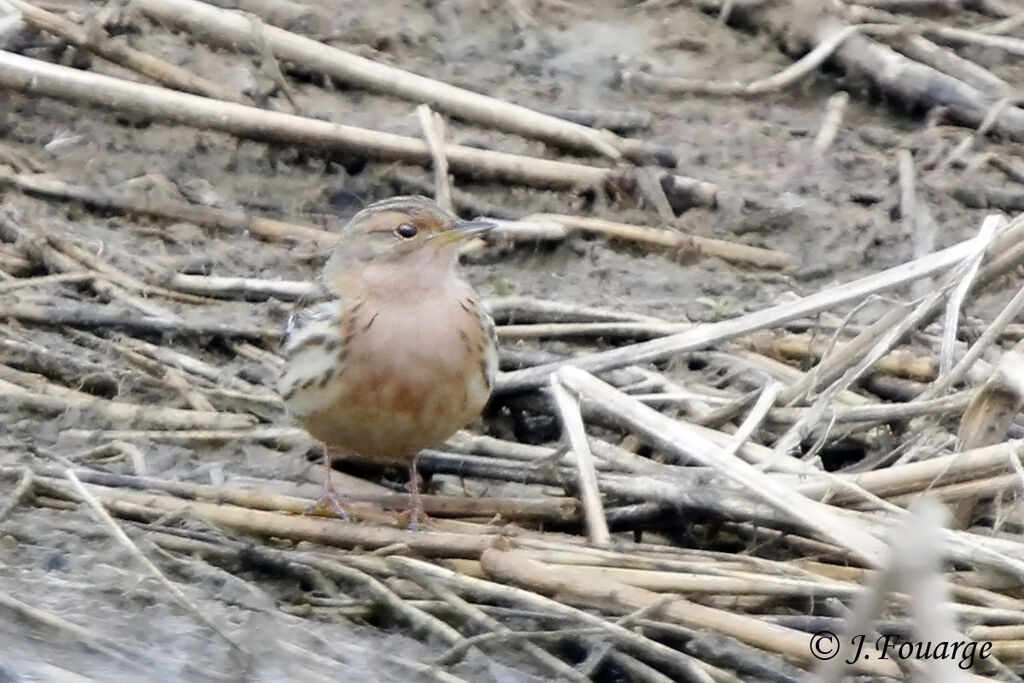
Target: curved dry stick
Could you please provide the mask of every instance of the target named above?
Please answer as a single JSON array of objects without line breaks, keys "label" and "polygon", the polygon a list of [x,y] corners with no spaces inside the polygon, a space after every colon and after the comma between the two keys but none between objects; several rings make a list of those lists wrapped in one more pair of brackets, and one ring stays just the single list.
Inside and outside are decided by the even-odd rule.
[{"label": "curved dry stick", "polygon": [[766,78],[747,83],[653,76],[639,72],[631,72],[624,74],[625,81],[640,85],[656,91],[677,94],[698,94],[702,95],[754,97],[759,95],[779,92],[794,85],[822,65],[838,48],[845,40],[863,28],[858,26],[846,26],[820,41],[814,48],[800,59],[778,73]]}]

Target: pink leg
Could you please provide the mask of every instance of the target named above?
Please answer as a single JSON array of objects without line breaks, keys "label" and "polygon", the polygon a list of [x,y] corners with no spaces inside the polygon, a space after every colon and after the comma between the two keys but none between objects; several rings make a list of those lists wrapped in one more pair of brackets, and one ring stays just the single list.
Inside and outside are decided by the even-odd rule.
[{"label": "pink leg", "polygon": [[418,454],[409,459],[409,469],[411,496],[410,504],[406,510],[402,512],[398,519],[400,525],[404,525],[408,528],[420,528],[432,522],[425,512],[421,495],[419,488],[419,481],[417,468]]},{"label": "pink leg", "polygon": [[325,468],[324,492],[318,500],[303,513],[307,515],[324,516],[332,516],[347,521],[353,520],[353,514],[341,500],[332,484],[332,469],[329,451],[325,444],[323,448],[323,461]]}]

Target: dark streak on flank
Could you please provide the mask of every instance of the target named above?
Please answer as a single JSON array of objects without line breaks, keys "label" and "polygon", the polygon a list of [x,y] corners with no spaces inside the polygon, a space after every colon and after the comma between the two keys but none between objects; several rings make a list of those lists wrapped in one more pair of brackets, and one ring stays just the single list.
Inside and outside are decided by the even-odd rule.
[{"label": "dark streak on flank", "polygon": [[351,343],[354,337],[358,311],[359,311],[365,302],[360,301],[350,310],[345,329],[341,342],[341,348],[336,357],[336,361],[338,368],[336,374],[339,377],[344,371],[344,363],[351,347]]}]

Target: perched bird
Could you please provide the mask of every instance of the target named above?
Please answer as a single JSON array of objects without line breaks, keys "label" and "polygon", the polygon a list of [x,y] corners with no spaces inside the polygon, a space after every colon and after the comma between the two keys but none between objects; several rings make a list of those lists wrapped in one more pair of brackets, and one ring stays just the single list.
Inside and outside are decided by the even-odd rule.
[{"label": "perched bird", "polygon": [[411,526],[426,521],[418,486],[416,460],[419,450],[438,445],[478,415],[489,398],[497,370],[498,360],[494,324],[471,285],[456,272],[459,244],[494,227],[489,222],[460,220],[428,199],[416,196],[401,196],[377,202],[358,212],[346,225],[317,282],[317,292],[289,320],[283,344],[285,363],[278,387],[288,409],[313,437],[323,442],[327,475],[324,495],[315,508],[345,518],[351,517],[331,486],[329,450],[408,461],[413,497],[403,516]]}]

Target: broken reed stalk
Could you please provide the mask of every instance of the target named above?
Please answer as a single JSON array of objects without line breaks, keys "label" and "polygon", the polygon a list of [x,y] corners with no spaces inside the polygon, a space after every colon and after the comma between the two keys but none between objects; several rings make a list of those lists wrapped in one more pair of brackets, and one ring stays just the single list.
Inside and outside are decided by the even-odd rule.
[{"label": "broken reed stalk", "polygon": [[[489,548],[481,556],[481,565],[489,576],[502,581],[523,586],[544,594],[557,595],[563,600],[581,603],[612,603],[631,611],[662,604],[660,611],[672,620],[697,628],[711,629],[771,652],[776,652],[806,664],[817,663],[807,646],[808,639],[805,633],[759,621],[746,616],[710,608],[679,598],[666,599],[664,595],[626,585],[610,579],[601,579],[565,568],[556,569],[523,556],[519,551]],[[862,672],[891,675],[899,670],[891,661],[871,660],[856,663]]]},{"label": "broken reed stalk", "polygon": [[572,366],[564,366],[558,375],[568,387],[579,393],[586,399],[610,406],[628,424],[656,444],[668,441],[685,441],[692,456],[750,491],[801,525],[833,543],[848,550],[855,558],[870,565],[876,564],[881,556],[882,546],[867,530],[860,528],[856,521],[836,516],[832,510],[799,496],[793,496],[791,491],[746,462],[734,457],[725,456],[719,447],[684,428],[682,424],[623,394],[584,371]]},{"label": "broken reed stalk", "polygon": [[[782,303],[766,309],[728,320],[704,325],[663,338],[579,356],[572,359],[504,373],[497,378],[495,391],[501,395],[535,388],[546,382],[549,374],[567,363],[592,372],[604,371],[629,365],[665,359],[679,353],[696,350],[772,326],[776,326],[915,281],[947,269],[959,263],[977,247],[977,237],[935,253],[860,279],[811,294],[795,301]],[[1019,239],[1024,231],[1024,219],[1017,217],[1011,227],[995,241],[992,251],[996,252]]]},{"label": "broken reed stalk", "polygon": [[[171,481],[155,477],[135,476],[82,469],[74,471],[83,483],[140,491],[159,491],[186,501],[192,500],[211,503],[224,503],[252,509],[300,514],[310,507],[312,502],[309,498],[258,489],[241,488],[233,485],[214,485]],[[548,497],[527,499],[500,497],[485,497],[477,498],[424,495],[423,501],[426,513],[440,517],[464,517],[491,518],[498,516],[506,520],[526,521],[535,520],[565,524],[577,521],[579,517],[577,499]],[[355,490],[351,495],[353,503],[371,503],[392,510],[403,510],[409,503],[409,494],[367,491],[368,485],[361,480],[355,480],[363,483],[362,490]],[[57,468],[48,466],[35,466],[27,472],[35,475],[53,477],[64,476]],[[14,470],[0,465],[0,474],[13,474]],[[343,485],[339,487],[343,494],[349,495],[348,487]]]},{"label": "broken reed stalk", "polygon": [[108,513],[103,506],[81,482],[72,470],[68,469],[65,474],[77,493],[86,503],[98,520],[105,525],[118,544],[124,548],[160,583],[172,594],[176,602],[196,617],[235,649],[244,653],[246,649],[236,638],[229,634],[176,585],[169,580],[160,570],[139,548]]},{"label": "broken reed stalk", "polygon": [[0,385],[0,402],[6,411],[20,409],[55,414],[60,414],[70,410],[83,411],[91,417],[95,425],[155,427],[167,429],[234,429],[255,426],[258,420],[251,415],[179,409],[135,404],[94,398],[37,394],[19,387],[10,390]]},{"label": "broken reed stalk", "polygon": [[581,497],[590,541],[597,545],[605,545],[611,540],[604,509],[601,501],[597,476],[594,466],[594,460],[588,441],[578,402],[569,393],[559,379],[557,374],[552,374],[549,389],[554,399],[558,413],[575,458]]},{"label": "broken reed stalk", "polygon": [[130,47],[124,40],[111,38],[97,23],[87,29],[58,15],[35,6],[22,0],[5,0],[6,4],[15,8],[27,22],[39,29],[50,32],[71,44],[89,51],[107,60],[134,71],[168,87],[222,100],[238,100],[238,95],[215,83],[158,58]]},{"label": "broken reed stalk", "polygon": [[584,152],[595,152],[618,159],[629,146],[628,141],[606,131],[600,131],[439,81],[371,60],[270,25],[254,26],[251,20],[240,13],[192,0],[139,0],[136,6],[151,19],[186,30],[193,35],[235,49],[252,50],[257,34],[278,59],[298,66],[307,71],[316,71],[351,85],[389,94],[419,103],[425,103],[451,116]]},{"label": "broken reed stalk", "polygon": [[[243,138],[352,153],[373,160],[403,162],[428,167],[432,161],[429,145],[421,139],[355,127],[206,98],[65,67],[0,51],[0,85],[31,95],[51,97],[99,107],[123,113],[228,133]],[[487,179],[562,190],[608,186],[629,187],[630,169],[621,170],[543,159],[450,144],[445,144],[444,151],[453,172],[472,175],[477,180]],[[658,176],[678,211],[693,206],[717,206],[718,187],[710,183],[666,172]]]},{"label": "broken reed stalk", "polygon": [[323,244],[335,244],[338,238],[335,234],[309,225],[297,224],[251,215],[241,211],[202,206],[166,199],[162,199],[72,184],[41,174],[16,174],[0,165],[0,184],[13,186],[29,194],[64,200],[80,202],[87,206],[104,210],[112,210],[130,214],[154,216],[174,220],[185,221],[209,228],[250,233],[266,239],[286,240],[304,239]]},{"label": "broken reed stalk", "polygon": [[685,253],[718,257],[727,262],[748,264],[759,267],[783,269],[794,267],[796,258],[788,253],[721,240],[686,234],[675,230],[660,229],[588,217],[557,214],[533,214],[524,218],[524,221],[550,221],[563,225],[574,232],[586,235],[592,235],[644,245],[663,247]]}]

